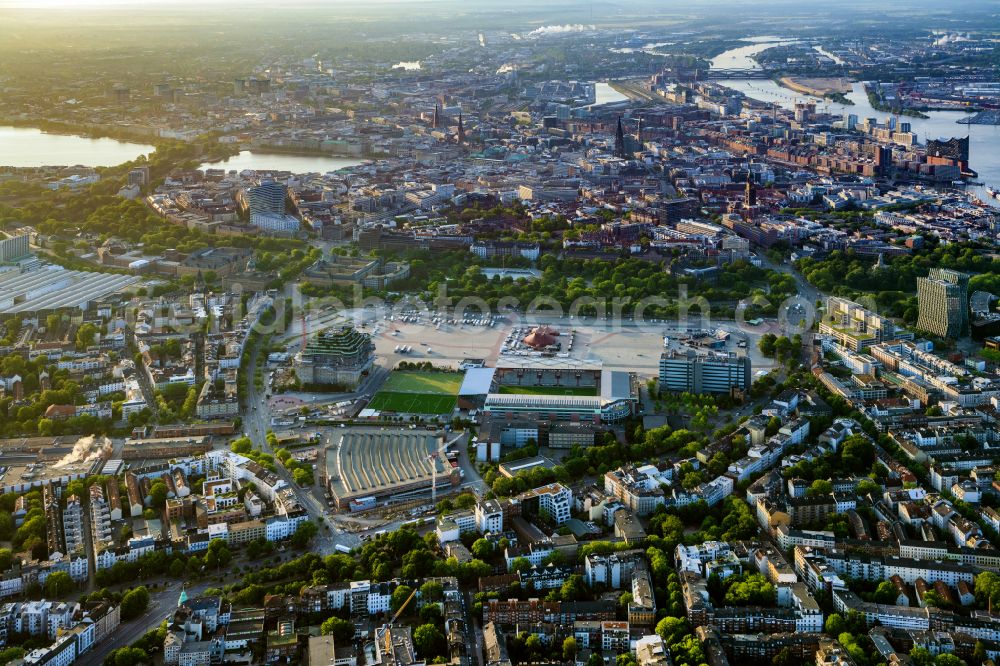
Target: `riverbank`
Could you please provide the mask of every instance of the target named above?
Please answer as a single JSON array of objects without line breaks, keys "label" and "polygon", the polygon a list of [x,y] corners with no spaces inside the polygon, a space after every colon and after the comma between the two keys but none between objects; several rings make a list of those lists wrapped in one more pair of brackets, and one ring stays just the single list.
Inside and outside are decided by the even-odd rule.
[{"label": "riverbank", "polygon": [[277,145],[256,145],[250,144],[241,144],[239,151],[248,151],[260,155],[268,154],[310,157],[325,157],[349,160],[378,160],[388,158],[388,154],[367,150],[363,150],[357,153],[342,151],[331,151],[317,148],[313,149],[305,147],[289,147]]},{"label": "riverbank", "polygon": [[849,106],[855,103],[846,96],[852,91],[852,84],[849,79],[842,77],[823,77],[798,79],[788,76],[777,79],[778,85],[793,91],[819,98],[825,98],[837,103]]},{"label": "riverbank", "polygon": [[831,94],[838,93],[846,95],[852,91],[852,85],[850,80],[844,77],[831,77],[797,78],[790,76],[784,76],[779,79],[779,83],[786,88],[818,97],[823,97]]},{"label": "riverbank", "polygon": [[35,118],[7,117],[0,117],[0,126],[7,126],[25,129],[36,129],[49,134],[73,136],[95,139],[107,138],[125,142],[144,141],[153,142],[160,138],[154,128],[132,127],[122,127],[83,123],[72,123]]}]

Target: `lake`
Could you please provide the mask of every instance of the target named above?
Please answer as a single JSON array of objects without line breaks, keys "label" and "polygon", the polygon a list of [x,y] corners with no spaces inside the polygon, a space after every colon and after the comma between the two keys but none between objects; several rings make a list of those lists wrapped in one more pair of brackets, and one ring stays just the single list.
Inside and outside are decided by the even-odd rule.
[{"label": "lake", "polygon": [[605,82],[594,82],[595,92],[595,104],[605,104],[619,102],[628,100],[628,97],[615,90],[611,85]]},{"label": "lake", "polygon": [[38,129],[7,126],[0,126],[0,166],[20,167],[69,166],[81,165],[91,167],[118,165],[154,151],[154,145],[131,143],[109,138],[96,139],[79,136],[47,133]]},{"label": "lake", "polygon": [[[984,125],[966,125],[955,122],[968,114],[960,111],[928,111],[928,118],[900,117],[898,122],[908,122],[922,144],[928,139],[960,137],[968,133],[970,140],[970,167],[979,173],[977,181],[1000,187],[1000,126]],[[816,100],[818,110],[838,115],[855,114],[860,121],[873,116],[883,122],[888,114],[871,107],[862,82],[853,83],[852,92],[847,95],[854,105],[845,105],[799,93],[785,88],[770,80],[733,79],[716,81],[720,84],[742,92],[749,97],[788,109],[793,109],[795,101]],[[772,47],[789,43],[790,40],[772,40],[734,49],[723,53],[712,60],[712,68],[759,68],[752,60],[752,56]],[[993,205],[996,201],[990,198],[979,188],[973,188],[983,200]]]},{"label": "lake", "polygon": [[267,171],[288,171],[294,173],[324,173],[358,165],[366,161],[362,159],[335,157],[323,155],[298,155],[279,153],[270,153],[247,151],[242,151],[238,154],[224,160],[200,164],[199,169],[218,168],[240,171],[244,170]]}]

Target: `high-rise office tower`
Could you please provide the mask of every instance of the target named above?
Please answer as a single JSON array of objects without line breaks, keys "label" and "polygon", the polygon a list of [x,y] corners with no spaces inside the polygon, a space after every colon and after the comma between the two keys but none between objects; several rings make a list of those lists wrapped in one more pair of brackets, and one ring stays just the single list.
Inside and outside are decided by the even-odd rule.
[{"label": "high-rise office tower", "polygon": [[0,264],[11,262],[27,257],[30,253],[29,238],[28,234],[21,234],[9,237],[0,234]]},{"label": "high-rise office tower", "polygon": [[917,278],[918,314],[917,329],[946,338],[955,338],[967,333],[969,329],[968,275],[954,270],[931,268],[927,278]]},{"label": "high-rise office tower", "polygon": [[285,210],[286,185],[272,181],[263,181],[259,185],[247,188],[247,201],[251,214],[283,214]]}]

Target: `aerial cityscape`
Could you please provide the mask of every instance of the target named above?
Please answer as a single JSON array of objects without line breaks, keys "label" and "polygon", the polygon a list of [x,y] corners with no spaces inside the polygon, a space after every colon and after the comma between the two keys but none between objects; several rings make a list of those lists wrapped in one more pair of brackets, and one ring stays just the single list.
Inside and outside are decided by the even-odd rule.
[{"label": "aerial cityscape", "polygon": [[0,665],[607,666],[986,666],[1000,663],[1000,12],[996,1],[635,0],[624,3],[420,0],[264,3],[253,0],[0,0]]}]

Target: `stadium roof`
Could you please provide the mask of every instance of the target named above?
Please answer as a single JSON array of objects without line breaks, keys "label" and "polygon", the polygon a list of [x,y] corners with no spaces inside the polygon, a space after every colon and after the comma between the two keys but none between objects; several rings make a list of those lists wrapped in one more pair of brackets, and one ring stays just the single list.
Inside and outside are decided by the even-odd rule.
[{"label": "stadium roof", "polygon": [[459,391],[459,396],[465,396],[484,395],[489,393],[496,370],[495,368],[471,368],[467,370]]},{"label": "stadium roof", "polygon": [[538,409],[551,408],[556,410],[561,409],[587,409],[598,410],[603,400],[596,396],[575,396],[553,395],[519,394],[498,394],[492,393],[487,396],[486,405],[490,407],[498,407],[531,408]]},{"label": "stadium roof", "polygon": [[527,355],[523,356],[506,354],[499,356],[496,363],[496,369],[522,369],[531,370],[546,369],[585,370],[596,371],[602,368],[602,361],[595,359],[586,359],[558,356]]},{"label": "stadium roof", "polygon": [[624,399],[629,399],[633,397],[632,384],[630,373],[623,371],[602,370],[600,394],[603,402],[606,402]]},{"label": "stadium roof", "polygon": [[84,308],[93,301],[97,301],[140,281],[138,276],[107,273],[66,270],[56,267],[50,267],[46,269],[21,273],[14,271],[0,272],[0,314],[21,313],[31,313],[68,308]]}]

